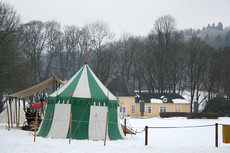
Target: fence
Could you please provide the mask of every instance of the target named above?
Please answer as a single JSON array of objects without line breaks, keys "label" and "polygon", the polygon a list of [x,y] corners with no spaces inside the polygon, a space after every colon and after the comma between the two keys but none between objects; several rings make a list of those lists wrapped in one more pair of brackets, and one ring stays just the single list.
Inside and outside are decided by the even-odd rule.
[{"label": "fence", "polygon": [[180,128],[199,128],[206,127],[215,126],[215,132],[214,130],[215,134],[215,147],[218,147],[218,125],[222,125],[224,124],[220,124],[216,123],[216,124],[205,125],[193,126],[188,126],[172,127],[151,127],[145,126],[144,130],[137,132],[135,133],[140,133],[145,132],[145,146],[149,145],[148,144],[148,130],[151,129],[165,129]]}]

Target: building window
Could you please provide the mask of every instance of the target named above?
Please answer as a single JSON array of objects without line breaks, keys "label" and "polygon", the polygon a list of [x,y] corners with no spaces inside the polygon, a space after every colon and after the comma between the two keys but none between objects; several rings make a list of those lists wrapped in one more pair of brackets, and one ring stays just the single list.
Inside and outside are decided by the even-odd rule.
[{"label": "building window", "polygon": [[125,106],[120,106],[119,111],[120,111],[120,115],[124,117],[125,116],[127,116],[127,107]]},{"label": "building window", "polygon": [[160,106],[160,112],[166,112],[167,110],[166,111],[166,106]]},{"label": "building window", "polygon": [[152,107],[150,106],[145,106],[145,114],[151,114],[152,112]]},{"label": "building window", "polygon": [[132,114],[135,114],[135,105],[132,105],[131,110]]},{"label": "building window", "polygon": [[182,107],[180,106],[175,106],[175,112],[182,112]]}]

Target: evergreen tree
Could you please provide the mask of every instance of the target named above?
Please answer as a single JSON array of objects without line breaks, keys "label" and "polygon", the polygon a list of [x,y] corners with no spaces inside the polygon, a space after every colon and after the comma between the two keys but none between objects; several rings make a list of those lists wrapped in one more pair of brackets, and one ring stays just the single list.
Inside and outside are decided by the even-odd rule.
[{"label": "evergreen tree", "polygon": [[209,39],[209,34],[206,34],[205,39],[207,42]]},{"label": "evergreen tree", "polygon": [[215,39],[215,40],[217,43],[221,43],[222,40],[220,35],[218,34]]},{"label": "evergreen tree", "polygon": [[230,31],[228,31],[225,36],[225,44],[228,46],[230,46]]},{"label": "evergreen tree", "polygon": [[223,26],[222,22],[219,22],[217,26],[218,31],[219,30],[223,30]]},{"label": "evergreen tree", "polygon": [[213,29],[217,28],[215,27],[215,23],[212,24],[212,29]]},{"label": "evergreen tree", "polygon": [[203,112],[214,113],[219,113],[220,116],[230,116],[230,101],[225,99],[224,97],[216,97],[212,99],[207,103],[207,104],[204,109]]}]

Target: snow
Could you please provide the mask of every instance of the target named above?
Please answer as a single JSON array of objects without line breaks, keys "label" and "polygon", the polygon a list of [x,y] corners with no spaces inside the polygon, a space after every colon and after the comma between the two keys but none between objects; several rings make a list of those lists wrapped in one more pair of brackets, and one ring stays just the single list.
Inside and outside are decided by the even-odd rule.
[{"label": "snow", "polygon": [[[152,152],[161,153],[207,153],[226,153],[230,152],[230,144],[222,144],[222,127],[223,126],[219,125],[219,146],[217,149],[215,146],[215,126],[202,127],[194,128],[177,128],[165,129],[156,128],[158,129],[149,128],[148,135],[148,146],[144,146],[145,132],[139,133],[135,136],[127,135],[124,140],[112,141],[107,141],[105,147],[103,141],[79,140],[72,140],[70,145],[68,139],[56,139],[48,138],[36,137],[36,143],[34,140],[33,132],[25,131],[15,128],[14,128],[9,131],[6,128],[6,124],[0,123],[0,149],[2,153],[20,152],[27,153],[36,152],[38,153],[45,152],[49,153],[54,152],[62,152],[69,153],[73,152],[84,153],[93,153],[91,152],[100,153],[115,153],[119,152],[124,153],[130,152],[131,153],[147,152],[148,153]],[[214,125],[215,123],[222,124],[230,124],[230,118],[226,117],[217,119],[187,119],[182,117],[174,118],[166,118],[164,119],[156,117],[158,118],[127,118],[128,125],[132,125],[132,128],[138,131],[142,131],[145,126],[152,127],[176,127],[187,126],[210,125]]]},{"label": "snow", "polygon": [[160,99],[152,98],[150,100],[151,103],[162,103],[164,102]]},{"label": "snow", "polygon": [[185,99],[173,99],[173,101],[172,99],[173,103],[178,104],[190,104],[190,101],[189,101]]},{"label": "snow", "polygon": [[[172,99],[173,103],[178,104],[190,104],[190,101],[189,101],[185,99]],[[152,103],[163,103],[162,99],[151,98],[150,101]]]}]

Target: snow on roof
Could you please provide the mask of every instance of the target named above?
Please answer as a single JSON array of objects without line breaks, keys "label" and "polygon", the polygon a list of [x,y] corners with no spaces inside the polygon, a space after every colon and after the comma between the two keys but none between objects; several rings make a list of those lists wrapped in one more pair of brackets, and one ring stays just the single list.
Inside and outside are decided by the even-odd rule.
[{"label": "snow on roof", "polygon": [[152,103],[162,103],[164,102],[160,99],[151,98],[150,101]]},{"label": "snow on roof", "polygon": [[185,99],[172,99],[173,103],[178,104],[189,104],[191,102]]},{"label": "snow on roof", "polygon": [[[188,104],[191,102],[185,99],[172,99],[173,103],[176,104]],[[150,101],[152,103],[162,103],[164,102],[160,99],[151,98]]]}]

